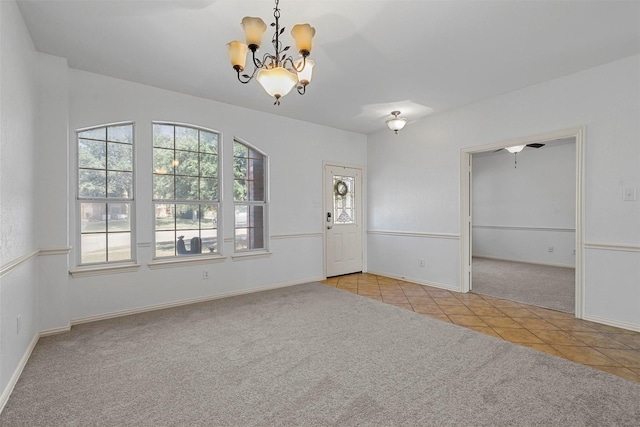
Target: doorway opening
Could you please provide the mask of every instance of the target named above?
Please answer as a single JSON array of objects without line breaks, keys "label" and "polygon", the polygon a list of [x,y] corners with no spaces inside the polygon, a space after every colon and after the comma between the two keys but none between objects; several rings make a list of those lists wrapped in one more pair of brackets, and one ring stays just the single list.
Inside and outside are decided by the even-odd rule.
[{"label": "doorway opening", "polygon": [[[583,156],[584,128],[578,128],[461,150],[462,264],[461,291],[466,292],[471,290],[500,298],[572,313],[581,319],[584,307],[582,274],[583,204]],[[507,152],[506,147],[524,146],[519,154]]]}]

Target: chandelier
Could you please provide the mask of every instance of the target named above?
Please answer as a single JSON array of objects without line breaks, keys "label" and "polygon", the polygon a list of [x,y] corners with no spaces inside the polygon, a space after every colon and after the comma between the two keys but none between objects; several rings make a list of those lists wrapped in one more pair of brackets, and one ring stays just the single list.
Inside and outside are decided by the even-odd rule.
[{"label": "chandelier", "polygon": [[[280,27],[279,21],[280,15],[279,0],[275,0],[274,17],[276,21],[270,24],[275,30],[272,40],[275,53],[267,53],[260,59],[255,56],[262,42],[262,36],[267,27],[263,20],[257,17],[244,17],[241,24],[245,32],[246,44],[236,40],[227,44],[232,67],[237,73],[238,80],[245,85],[255,77],[258,82],[269,95],[275,98],[274,105],[280,105],[280,98],[288,94],[295,85],[299,94],[304,95],[311,80],[314,61],[306,58],[310,55],[315,29],[308,24],[298,24],[293,27],[291,32],[301,57],[295,60],[286,53],[291,46],[283,46],[280,38],[286,27]],[[250,49],[254,68],[252,74],[242,74],[245,68],[247,55]]]}]

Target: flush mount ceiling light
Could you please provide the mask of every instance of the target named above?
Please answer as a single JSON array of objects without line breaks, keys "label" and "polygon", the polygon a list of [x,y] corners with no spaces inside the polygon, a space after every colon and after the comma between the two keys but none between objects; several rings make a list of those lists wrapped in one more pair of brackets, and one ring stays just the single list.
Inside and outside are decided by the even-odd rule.
[{"label": "flush mount ceiling light", "polygon": [[[244,17],[241,24],[245,32],[246,44],[238,41],[233,41],[227,44],[232,66],[236,70],[239,82],[245,84],[252,80],[254,76],[266,92],[275,98],[274,105],[280,105],[280,98],[288,94],[295,85],[299,94],[304,95],[306,91],[306,86],[311,82],[314,61],[308,59],[312,46],[312,39],[315,34],[315,29],[308,24],[298,24],[293,27],[291,33],[295,41],[297,50],[302,57],[296,60],[286,54],[291,46],[283,46],[280,37],[284,33],[285,27],[280,28],[279,20],[280,16],[279,0],[275,0],[274,13],[275,22],[271,23],[275,30],[272,40],[275,53],[265,53],[262,59],[256,58],[256,53],[259,49],[262,41],[262,36],[267,27],[262,19],[255,17]],[[244,70],[249,49],[251,53],[254,69],[251,75],[241,74]]]},{"label": "flush mount ceiling light", "polygon": [[394,111],[390,113],[393,117],[385,121],[389,129],[393,131],[397,134],[399,129],[400,131],[406,124],[408,119],[404,118],[398,117],[400,115],[400,111]]}]

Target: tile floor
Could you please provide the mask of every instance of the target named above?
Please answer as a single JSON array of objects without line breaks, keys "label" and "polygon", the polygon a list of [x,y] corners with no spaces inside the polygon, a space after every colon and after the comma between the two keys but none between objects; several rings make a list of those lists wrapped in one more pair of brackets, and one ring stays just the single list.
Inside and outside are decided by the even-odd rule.
[{"label": "tile floor", "polygon": [[629,379],[640,382],[640,333],[578,319],[569,314],[473,293],[459,293],[380,276],[360,273],[326,279],[324,284],[413,311],[417,313],[472,329],[476,331],[541,351]]}]

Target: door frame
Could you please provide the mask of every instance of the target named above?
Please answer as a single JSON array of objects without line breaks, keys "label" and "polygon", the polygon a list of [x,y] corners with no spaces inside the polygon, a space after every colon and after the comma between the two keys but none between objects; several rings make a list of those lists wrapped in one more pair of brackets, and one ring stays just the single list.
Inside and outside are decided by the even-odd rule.
[{"label": "door frame", "polygon": [[362,179],[361,186],[362,190],[361,194],[362,216],[362,272],[367,273],[367,234],[368,230],[367,223],[367,203],[366,170],[364,166],[360,165],[330,161],[323,161],[321,174],[322,180],[322,211],[320,217],[322,227],[323,243],[323,278],[327,279],[327,229],[325,225],[326,220],[325,215],[329,208],[326,204],[326,186],[325,171],[327,166],[351,168],[360,170]]},{"label": "door frame", "polygon": [[585,201],[584,192],[585,168],[584,147],[586,130],[585,126],[573,128],[526,137],[512,139],[500,142],[460,149],[460,224],[461,258],[460,281],[462,293],[471,291],[472,271],[472,252],[471,248],[472,240],[471,226],[472,222],[471,201],[472,193],[471,188],[472,166],[471,162],[472,154],[518,145],[524,145],[534,143],[542,143],[565,138],[575,138],[576,148],[575,160],[576,172],[575,217],[575,246],[576,250],[575,267],[575,318],[583,318],[585,305],[584,285],[584,223]]}]

